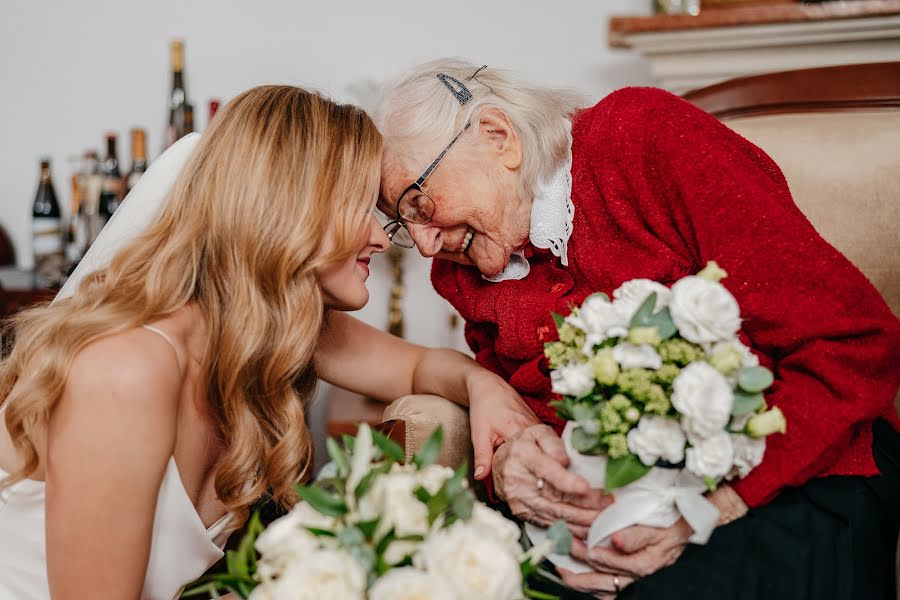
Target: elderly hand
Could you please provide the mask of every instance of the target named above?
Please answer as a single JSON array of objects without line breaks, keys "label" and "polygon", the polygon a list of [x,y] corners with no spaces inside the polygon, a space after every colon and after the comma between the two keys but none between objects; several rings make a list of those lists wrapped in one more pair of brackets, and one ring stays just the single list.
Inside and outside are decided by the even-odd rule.
[{"label": "elderly hand", "polygon": [[585,537],[589,527],[600,511],[612,502],[612,497],[601,490],[591,489],[587,481],[583,478],[566,470],[569,461],[562,441],[548,425],[535,425],[519,433],[498,449],[494,457],[493,480],[497,495],[508,504],[513,514],[520,518],[542,526],[548,526],[559,519],[565,520],[575,536]]},{"label": "elderly hand", "polygon": [[467,383],[469,402],[469,414],[474,456],[474,475],[476,479],[483,479],[489,476],[495,448],[508,441],[516,434],[540,422],[518,393],[501,378],[491,373],[483,371],[471,377]]},{"label": "elderly hand", "polygon": [[[693,531],[683,518],[667,529],[641,526],[628,527],[612,535],[612,548],[596,547],[590,551],[582,540],[573,540],[572,556],[596,569],[596,573],[575,574],[560,568],[564,583],[575,589],[596,593],[600,598],[614,597],[616,593],[638,578],[647,576],[675,562],[681,555]],[[730,485],[724,484],[708,496],[708,500],[718,508],[720,513],[719,525],[723,525],[747,514],[748,507]]]}]

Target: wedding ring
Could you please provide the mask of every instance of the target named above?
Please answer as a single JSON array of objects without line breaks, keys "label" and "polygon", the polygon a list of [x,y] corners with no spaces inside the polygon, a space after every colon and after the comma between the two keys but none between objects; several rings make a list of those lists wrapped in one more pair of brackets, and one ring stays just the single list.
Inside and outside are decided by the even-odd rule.
[{"label": "wedding ring", "polygon": [[617,575],[613,575],[613,583],[615,590],[617,593],[621,591],[619,578]]},{"label": "wedding ring", "polygon": [[536,482],[536,487],[538,491],[541,491],[544,487],[545,482],[542,478],[538,478]]}]

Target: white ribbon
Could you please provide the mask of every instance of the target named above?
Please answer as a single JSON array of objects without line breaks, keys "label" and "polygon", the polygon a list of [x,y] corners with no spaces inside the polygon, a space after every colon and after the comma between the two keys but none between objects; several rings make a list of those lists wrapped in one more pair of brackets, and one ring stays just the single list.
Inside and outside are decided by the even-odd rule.
[{"label": "white ribbon", "polygon": [[[672,526],[682,515],[694,531],[689,541],[696,544],[706,544],[718,520],[720,511],[703,496],[707,486],[701,479],[686,470],[667,469],[655,467],[642,478],[614,492],[615,502],[600,513],[590,527],[587,543],[589,547],[610,545],[610,536],[617,531],[633,525],[641,525],[664,528]],[[582,455],[573,448],[571,440],[572,433],[577,424],[570,421],[563,432],[562,438],[570,461],[569,470],[584,477],[593,488],[604,488],[607,457]]]}]

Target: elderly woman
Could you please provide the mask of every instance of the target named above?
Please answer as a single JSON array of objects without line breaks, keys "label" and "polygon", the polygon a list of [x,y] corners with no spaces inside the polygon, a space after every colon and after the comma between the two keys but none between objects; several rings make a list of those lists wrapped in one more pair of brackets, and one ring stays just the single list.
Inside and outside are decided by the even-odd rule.
[{"label": "elderly woman", "polygon": [[706,546],[687,546],[691,530],[683,520],[666,530],[636,526],[615,534],[612,547],[589,550],[577,540],[572,555],[592,565],[597,572],[577,575],[563,570],[564,581],[578,589],[643,598],[888,598],[892,592],[900,497],[900,423],[891,406],[897,387],[900,325],[865,276],[819,236],[793,202],[782,173],[769,157],[707,114],[667,92],[648,88],[622,89],[584,110],[572,94],[520,82],[497,70],[454,60],[441,60],[417,67],[386,94],[378,117],[385,137],[381,208],[391,220],[385,227],[393,242],[434,258],[432,284],[466,319],[466,338],[478,361],[508,380],[546,425],[531,426],[498,448],[492,459],[476,455],[475,472],[519,517],[544,525],[562,516],[579,535],[611,500],[568,471],[542,346],[556,337],[550,311],[565,313],[593,292],[610,292],[626,280],[641,277],[669,284],[715,260],[730,274],[725,283],[743,309],[742,339],[777,376],[769,400],[786,414],[790,432],[771,440],[763,463],[745,479],[721,487],[708,498],[720,509],[721,521]]}]

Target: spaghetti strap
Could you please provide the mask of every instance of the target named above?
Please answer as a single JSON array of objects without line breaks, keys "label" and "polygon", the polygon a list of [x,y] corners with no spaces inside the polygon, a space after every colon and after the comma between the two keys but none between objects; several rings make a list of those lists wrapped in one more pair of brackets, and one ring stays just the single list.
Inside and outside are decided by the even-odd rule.
[{"label": "spaghetti strap", "polygon": [[179,351],[176,345],[170,336],[161,330],[153,326],[149,325],[142,325],[142,327],[150,331],[159,335],[167,341],[172,347],[175,352],[176,356],[179,356]]}]

